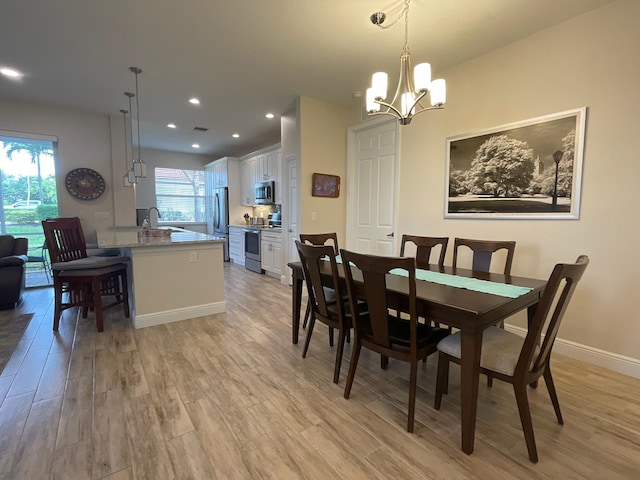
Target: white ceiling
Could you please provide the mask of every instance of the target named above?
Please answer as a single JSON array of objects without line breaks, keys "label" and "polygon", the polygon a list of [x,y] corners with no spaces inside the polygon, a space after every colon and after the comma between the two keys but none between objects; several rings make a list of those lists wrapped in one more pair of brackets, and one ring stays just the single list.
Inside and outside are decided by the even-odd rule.
[{"label": "white ceiling", "polygon": [[[0,76],[0,98],[24,100],[113,115],[128,104],[123,92],[134,90],[134,76],[127,67],[136,65],[144,71],[139,77],[142,147],[192,152],[191,143],[201,144],[199,152],[216,156],[244,154],[280,140],[280,116],[299,94],[346,106],[362,100],[352,98],[353,92],[364,92],[374,71],[383,70],[390,73],[390,85],[395,85],[404,32],[404,23],[383,31],[372,25],[368,18],[374,11],[399,12],[400,0],[4,0],[0,9],[0,66],[10,66],[26,73],[22,81],[12,81]],[[409,42],[414,62],[429,61],[435,74],[613,0],[412,0],[410,9]],[[190,96],[200,97],[202,104],[197,108],[186,102]],[[193,133],[193,126],[209,128],[207,133]],[[170,121],[179,126],[175,131],[165,127]],[[269,121],[263,116],[270,111],[277,117]],[[230,136],[236,132],[241,136],[236,140]]]}]

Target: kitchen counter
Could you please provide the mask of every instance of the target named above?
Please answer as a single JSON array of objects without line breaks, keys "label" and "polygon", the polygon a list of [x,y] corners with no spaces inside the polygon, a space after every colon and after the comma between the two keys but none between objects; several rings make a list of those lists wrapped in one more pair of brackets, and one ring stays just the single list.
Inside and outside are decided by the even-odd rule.
[{"label": "kitchen counter", "polygon": [[171,236],[142,236],[138,227],[115,227],[98,233],[98,246],[101,248],[131,248],[161,246],[170,246],[191,244],[212,243],[224,243],[224,238],[186,230],[173,228],[163,228],[153,229],[158,231],[171,230]]},{"label": "kitchen counter", "polygon": [[139,236],[137,227],[115,227],[98,232],[98,244],[100,248],[118,249],[125,255],[130,256],[130,281],[132,322],[135,328],[140,328],[225,312],[223,262],[223,238],[186,230],[171,228],[172,232],[170,236]]},{"label": "kitchen counter", "polygon": [[254,230],[267,231],[272,231],[276,233],[278,233],[282,232],[282,228],[280,227],[274,227],[266,225],[262,225],[238,224],[236,225],[227,225],[231,228],[242,228]]}]

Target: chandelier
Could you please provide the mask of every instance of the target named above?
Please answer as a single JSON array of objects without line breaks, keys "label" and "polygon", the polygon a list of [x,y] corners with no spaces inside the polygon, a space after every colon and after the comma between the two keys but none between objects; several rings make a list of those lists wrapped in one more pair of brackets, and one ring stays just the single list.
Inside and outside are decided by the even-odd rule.
[{"label": "chandelier", "polygon": [[[390,115],[398,118],[401,125],[408,125],[414,116],[429,110],[442,109],[446,101],[446,87],[444,79],[431,80],[431,67],[429,63],[417,64],[413,72],[413,80],[411,74],[411,58],[408,45],[408,17],[410,0],[405,0],[403,8],[395,21],[387,26],[382,26],[387,16],[382,12],[378,12],[371,15],[370,19],[372,23],[382,29],[392,28],[403,16],[405,23],[405,33],[403,50],[400,59],[400,73],[398,85],[392,101],[386,103],[387,93],[388,75],[384,72],[375,72],[372,77],[372,86],[366,91],[366,108],[369,115]],[[428,93],[430,98],[430,106],[422,105]]]}]

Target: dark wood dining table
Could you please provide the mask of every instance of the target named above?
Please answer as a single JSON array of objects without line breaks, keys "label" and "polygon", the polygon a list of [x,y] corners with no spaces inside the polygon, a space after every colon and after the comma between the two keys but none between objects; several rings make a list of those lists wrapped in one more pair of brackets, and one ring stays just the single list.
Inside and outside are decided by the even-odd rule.
[{"label": "dark wood dining table", "polygon": [[[461,337],[461,416],[462,450],[468,454],[473,453],[479,380],[479,370],[483,330],[526,308],[530,322],[547,281],[543,280],[448,267],[439,267],[433,264],[428,270],[455,275],[532,288],[529,292],[516,298],[511,298],[420,280],[416,280],[416,290],[419,315],[459,329]],[[292,269],[292,340],[295,345],[298,341],[304,273],[300,262],[291,262],[287,264]],[[397,275],[387,275],[387,289],[389,293],[389,306],[401,309],[407,303],[408,291],[408,278]],[[338,269],[343,279],[344,273],[341,264]],[[327,262],[326,275],[330,274],[329,262]]]}]

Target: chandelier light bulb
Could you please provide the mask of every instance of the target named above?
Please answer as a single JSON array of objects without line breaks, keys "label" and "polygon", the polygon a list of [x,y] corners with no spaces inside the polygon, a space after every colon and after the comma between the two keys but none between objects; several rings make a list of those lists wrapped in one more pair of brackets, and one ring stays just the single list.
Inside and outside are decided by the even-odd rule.
[{"label": "chandelier light bulb", "polygon": [[444,79],[436,79],[431,82],[430,93],[430,97],[432,106],[436,107],[440,107],[446,103],[446,84]]},{"label": "chandelier light bulb", "polygon": [[373,88],[368,88],[366,91],[366,108],[367,112],[378,112],[380,109],[380,104],[376,102],[375,101],[375,94]]},{"label": "chandelier light bulb", "polygon": [[424,92],[429,90],[431,83],[431,67],[429,63],[419,63],[414,69],[414,85],[416,92]]},{"label": "chandelier light bulb", "polygon": [[379,99],[385,100],[387,96],[388,81],[388,77],[387,73],[383,72],[375,72],[372,77],[372,87],[374,98]]}]

